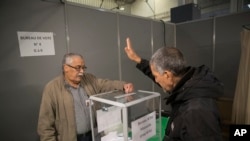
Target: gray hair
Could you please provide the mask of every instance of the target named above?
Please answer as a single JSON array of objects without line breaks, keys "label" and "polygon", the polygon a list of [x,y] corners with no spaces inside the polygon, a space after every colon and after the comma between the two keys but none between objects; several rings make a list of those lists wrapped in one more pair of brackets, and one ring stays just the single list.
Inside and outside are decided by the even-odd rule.
[{"label": "gray hair", "polygon": [[150,62],[150,64],[154,66],[159,73],[162,74],[167,70],[172,72],[175,76],[179,76],[183,74],[184,72],[185,67],[186,69],[186,64],[182,53],[181,52],[181,51],[176,48],[172,47],[161,47],[163,48],[159,48],[152,56]]},{"label": "gray hair", "polygon": [[68,53],[63,56],[62,65],[62,69],[65,63],[66,64],[70,65],[72,63],[73,59],[71,58],[75,57],[79,57],[83,60],[84,60],[83,56],[77,53]]}]

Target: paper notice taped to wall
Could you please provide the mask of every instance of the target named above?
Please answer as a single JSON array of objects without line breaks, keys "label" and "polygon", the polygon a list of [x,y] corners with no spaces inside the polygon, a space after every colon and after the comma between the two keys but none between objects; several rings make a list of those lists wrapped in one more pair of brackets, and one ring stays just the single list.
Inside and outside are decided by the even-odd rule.
[{"label": "paper notice taped to wall", "polygon": [[40,56],[55,55],[54,43],[53,34],[52,32],[23,32],[19,31],[17,32],[18,38],[20,51],[20,55],[21,57],[32,56]]}]

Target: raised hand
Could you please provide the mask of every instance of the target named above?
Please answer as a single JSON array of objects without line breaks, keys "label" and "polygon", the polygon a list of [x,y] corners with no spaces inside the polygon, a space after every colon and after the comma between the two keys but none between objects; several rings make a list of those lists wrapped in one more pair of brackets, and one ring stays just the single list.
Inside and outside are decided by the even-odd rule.
[{"label": "raised hand", "polygon": [[141,61],[141,57],[137,55],[133,48],[132,47],[131,42],[129,37],[128,39],[127,37],[126,42],[127,45],[124,49],[129,59],[137,63],[140,63]]}]

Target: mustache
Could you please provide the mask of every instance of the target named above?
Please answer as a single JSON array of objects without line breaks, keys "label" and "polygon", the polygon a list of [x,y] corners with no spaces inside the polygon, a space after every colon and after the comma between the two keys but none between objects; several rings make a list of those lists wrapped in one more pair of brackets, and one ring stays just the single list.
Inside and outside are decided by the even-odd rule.
[{"label": "mustache", "polygon": [[83,73],[78,73],[78,75],[76,75],[82,77],[83,75]]}]

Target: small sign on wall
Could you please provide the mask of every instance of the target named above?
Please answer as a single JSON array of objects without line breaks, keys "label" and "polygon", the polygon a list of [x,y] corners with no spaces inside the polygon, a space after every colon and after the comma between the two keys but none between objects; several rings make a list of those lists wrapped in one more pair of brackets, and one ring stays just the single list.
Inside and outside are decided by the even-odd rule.
[{"label": "small sign on wall", "polygon": [[55,55],[54,43],[53,34],[52,32],[22,32],[18,31],[17,33],[18,37],[20,52],[21,57],[30,56],[42,56],[51,55]]}]

